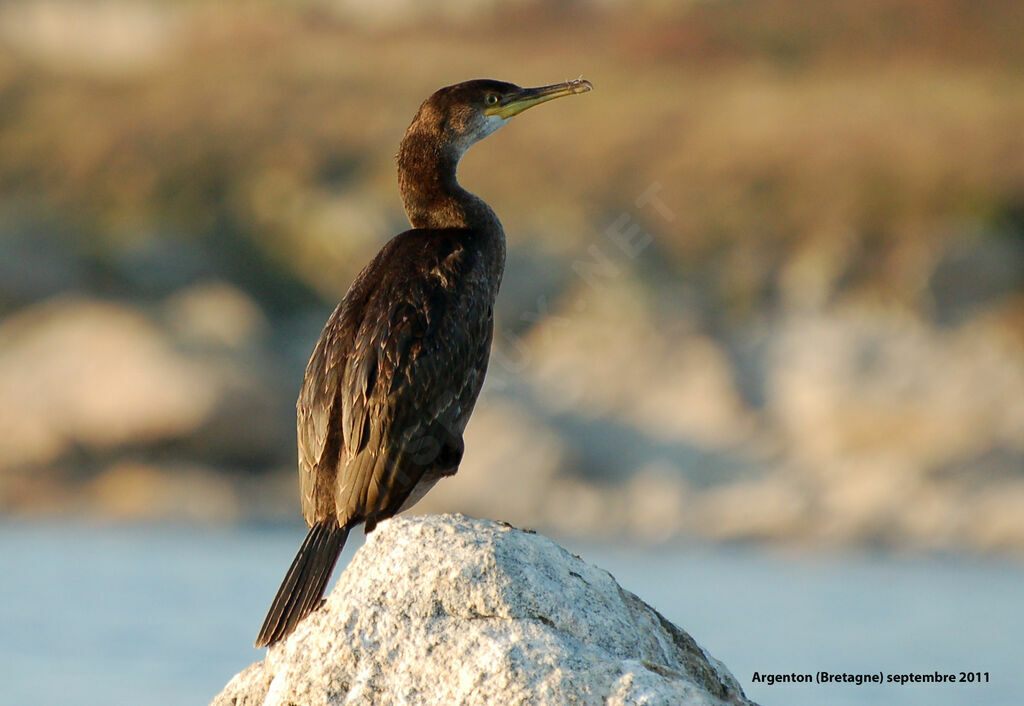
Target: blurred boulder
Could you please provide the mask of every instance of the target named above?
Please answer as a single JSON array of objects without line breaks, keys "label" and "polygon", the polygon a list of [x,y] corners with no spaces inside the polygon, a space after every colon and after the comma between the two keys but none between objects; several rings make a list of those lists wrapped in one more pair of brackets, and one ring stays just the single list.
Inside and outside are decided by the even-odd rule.
[{"label": "blurred boulder", "polygon": [[605,413],[623,420],[656,441],[694,439],[710,447],[726,447],[742,439],[751,431],[751,414],[738,389],[733,366],[719,342],[694,330],[692,323],[677,319],[669,328],[656,318],[651,297],[657,295],[625,277],[618,277],[591,288],[580,286],[519,343],[522,375],[528,379],[539,396],[554,409],[584,408],[592,414]]},{"label": "blurred boulder", "polygon": [[852,458],[886,455],[897,459],[913,473],[926,473],[954,459],[998,446],[1024,447],[1024,352],[1004,339],[1000,331],[982,326],[962,327],[953,331],[932,329],[911,315],[879,311],[869,315],[864,310],[831,316],[795,318],[778,325],[766,363],[770,388],[768,413],[785,436],[794,456],[818,468],[821,474]]},{"label": "blurred boulder", "polygon": [[[908,541],[935,547],[979,544],[978,527],[998,524],[999,545],[1024,545],[1024,534],[1016,522],[991,517],[995,507],[1005,512],[1005,504],[992,503],[980,487],[1002,484],[1004,493],[1016,496],[1024,490],[1020,461],[1024,447],[1024,351],[999,327],[979,323],[951,329],[933,329],[907,313],[858,310],[839,315],[796,318],[778,325],[764,363],[768,387],[766,415],[787,450],[779,470],[803,482],[814,499],[807,517],[815,535],[829,540],[886,543]],[[980,543],[991,546],[995,539],[989,538]]]},{"label": "blurred boulder", "polygon": [[269,323],[259,306],[242,291],[222,281],[214,280],[202,282],[180,289],[165,301],[164,309],[170,328],[181,341],[193,345],[221,349],[240,349],[257,345],[260,339],[268,334]]},{"label": "blurred boulder", "polygon": [[241,344],[243,337],[256,335],[263,323],[257,308],[240,293],[221,286],[183,293],[167,305],[172,332],[160,326],[155,318],[125,304],[84,298],[55,298],[25,309],[0,323],[0,433],[6,441],[0,448],[0,469],[49,466],[70,453],[104,463],[120,454],[143,456],[172,450],[176,457],[226,465],[252,464],[263,467],[282,461],[292,436],[288,410],[272,365],[258,349],[220,353],[209,345]]},{"label": "blurred boulder", "polygon": [[190,360],[176,352],[165,335],[142,314],[122,304],[81,298],[58,298],[28,308],[0,323],[0,435],[6,440],[0,449],[0,468],[23,464],[39,465],[52,461],[74,446],[98,450],[130,443],[146,443],[186,436],[211,414],[223,386],[200,361]]}]

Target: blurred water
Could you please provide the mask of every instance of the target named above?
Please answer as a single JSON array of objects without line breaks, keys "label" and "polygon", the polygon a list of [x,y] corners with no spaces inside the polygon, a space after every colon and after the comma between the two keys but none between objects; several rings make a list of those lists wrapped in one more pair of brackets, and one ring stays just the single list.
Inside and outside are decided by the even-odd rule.
[{"label": "blurred water", "polygon": [[[956,559],[905,560],[885,557],[797,558],[747,550],[650,549],[587,544],[569,540],[564,545],[613,573],[626,588],[634,591],[692,634],[706,649],[729,666],[750,697],[764,704],[1017,704],[1024,684],[1024,567],[1011,563]],[[263,655],[250,647],[269,601],[304,533],[297,527],[186,528],[178,527],[110,527],[5,523],[0,530],[0,704],[205,704],[236,672]],[[750,683],[753,672],[813,672],[819,669],[853,672],[989,671],[992,681],[986,685],[830,686],[767,686]],[[342,560],[343,565],[362,541],[355,535]]]}]

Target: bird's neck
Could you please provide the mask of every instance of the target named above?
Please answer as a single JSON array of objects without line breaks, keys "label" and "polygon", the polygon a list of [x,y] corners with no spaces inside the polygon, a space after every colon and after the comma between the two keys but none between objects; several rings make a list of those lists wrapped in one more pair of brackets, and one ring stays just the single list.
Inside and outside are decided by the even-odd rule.
[{"label": "bird's neck", "polygon": [[456,177],[457,167],[465,148],[447,142],[431,132],[417,130],[415,124],[406,134],[401,144],[398,157],[399,185],[405,211],[412,225],[417,228],[470,228],[501,232],[501,227],[496,216],[486,203],[460,186]]}]

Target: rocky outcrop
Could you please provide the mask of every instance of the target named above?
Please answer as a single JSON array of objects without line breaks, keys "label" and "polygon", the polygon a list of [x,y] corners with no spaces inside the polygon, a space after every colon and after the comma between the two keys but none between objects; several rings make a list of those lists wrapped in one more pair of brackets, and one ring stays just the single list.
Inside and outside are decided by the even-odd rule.
[{"label": "rocky outcrop", "polygon": [[722,664],[705,653],[692,638],[634,595],[620,587],[610,574],[581,560],[543,536],[489,521],[449,515],[394,519],[380,525],[353,559],[323,607],[305,620],[287,640],[269,649],[266,659],[239,673],[213,701],[213,706],[266,704],[636,704],[749,704],[736,680]]}]

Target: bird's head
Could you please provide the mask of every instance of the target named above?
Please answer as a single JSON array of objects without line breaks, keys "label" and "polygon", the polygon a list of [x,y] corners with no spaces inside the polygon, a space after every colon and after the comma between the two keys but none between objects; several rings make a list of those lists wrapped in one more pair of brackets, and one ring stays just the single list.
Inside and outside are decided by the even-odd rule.
[{"label": "bird's head", "polygon": [[535,88],[522,88],[513,84],[486,79],[469,81],[440,89],[424,101],[402,140],[397,157],[400,189],[407,216],[415,227],[448,227],[497,220],[486,204],[462,189],[457,183],[456,172],[459,161],[469,147],[495,131],[514,116],[538,104],[561,97],[591,91],[592,85],[583,78],[559,84]]},{"label": "bird's head", "polygon": [[487,79],[472,80],[439,89],[424,102],[410,127],[410,131],[431,133],[453,149],[459,157],[473,144],[494,132],[516,115],[536,105],[558,98],[591,91],[592,83],[581,78],[557,84],[533,88],[523,88],[513,84]]}]

